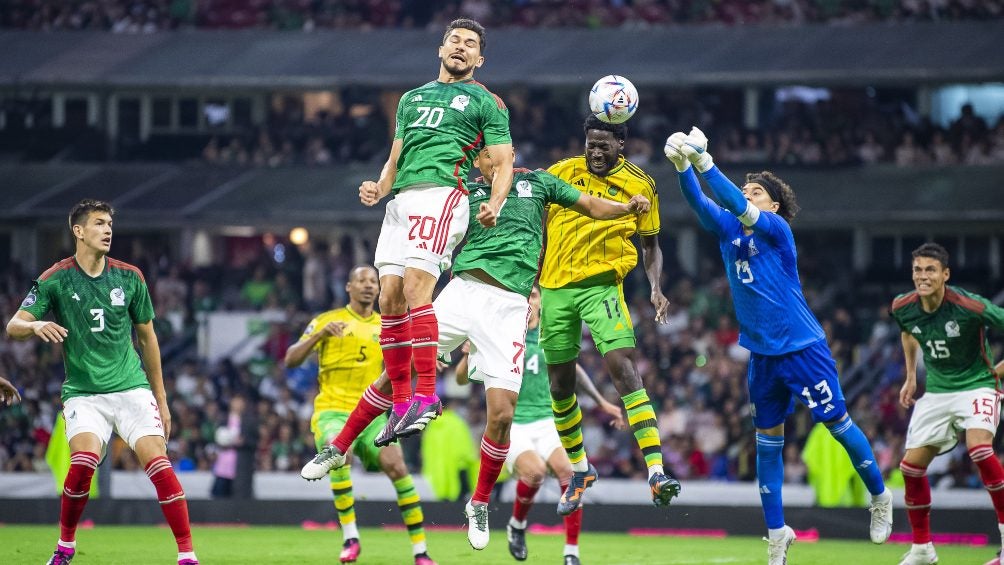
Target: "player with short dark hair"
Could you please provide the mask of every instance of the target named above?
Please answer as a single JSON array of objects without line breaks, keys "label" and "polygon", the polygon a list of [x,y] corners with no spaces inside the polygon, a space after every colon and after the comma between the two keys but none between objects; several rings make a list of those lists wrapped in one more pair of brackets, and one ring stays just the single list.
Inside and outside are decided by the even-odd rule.
[{"label": "player with short dark hair", "polygon": [[[166,440],[169,436],[171,420],[162,375],[159,345],[153,326],[154,312],[148,289],[140,269],[107,256],[112,238],[113,207],[98,200],[82,200],[70,211],[69,222],[75,241],[75,254],[59,262],[40,275],[6,328],[13,339],[24,340],[36,336],[46,343],[62,343],[66,377],[62,387],[62,400],[71,457],[61,499],[59,540],[48,565],[69,564],[75,554],[77,525],[89,497],[91,479],[114,431],[124,439],[137,456],[155,488],[160,505],[178,545],[178,565],[198,565],[193,546],[185,494],[167,457]],[[140,356],[132,344],[133,329],[136,333]],[[51,311],[56,321],[42,320]]]},{"label": "player with short dark hair", "polygon": [[[513,177],[504,208],[500,210],[498,226],[488,229],[471,216],[466,242],[453,267],[454,277],[436,298],[435,306],[440,313],[438,344],[440,354],[448,354],[469,340],[471,344],[471,380],[483,383],[486,389],[487,419],[481,445],[480,467],[475,491],[465,507],[469,543],[478,551],[489,543],[488,504],[490,495],[508,455],[511,423],[523,377],[526,327],[529,309],[528,298],[537,275],[543,236],[543,213],[548,204],[570,207],[580,213],[602,218],[613,218],[647,212],[650,201],[638,194],[626,202],[612,202],[583,194],[551,174],[522,169]],[[364,395],[339,436],[301,470],[303,478],[315,479],[344,464],[346,449],[366,425],[382,411]],[[512,161],[512,155],[498,163],[493,152],[486,148],[480,152],[474,164],[484,175],[485,183],[472,183],[469,204],[472,213],[489,200],[499,169]],[[379,394],[385,382],[380,379],[369,388]]]},{"label": "player with short dark hair", "polygon": [[647,467],[652,498],[655,505],[666,506],[680,491],[680,483],[664,470],[656,414],[633,360],[636,343],[633,325],[623,294],[623,279],[638,263],[638,254],[630,238],[639,232],[644,266],[650,286],[656,321],[663,324],[669,304],[661,289],[662,253],[658,240],[660,225],[658,199],[654,179],[622,156],[628,128],[623,124],[610,124],[591,116],[584,121],[584,154],[559,161],[547,170],[582,192],[613,202],[626,202],[635,195],[644,195],[652,204],[649,213],[610,220],[593,219],[558,207],[550,207],[547,219],[547,244],[540,277],[542,301],[540,341],[548,367],[554,418],[564,447],[573,466],[574,474],[558,505],[559,514],[568,514],[576,510],[584,491],[598,478],[595,469],[589,465],[583,445],[580,410],[575,393],[577,361],[582,337],[582,323],[587,325],[627,411],[630,425]]},{"label": "player with short dark hair", "polygon": [[[384,446],[396,438],[418,433],[442,411],[435,388],[438,324],[431,297],[440,274],[449,268],[454,248],[465,236],[469,215],[466,177],[472,162],[483,146],[498,163],[498,174],[491,188],[491,197],[479,207],[476,217],[486,226],[493,226],[512,179],[512,152],[508,111],[501,99],[472,78],[474,71],[484,63],[485,30],[477,21],[459,18],[448,25],[439,51],[440,67],[438,79],[403,94],[398,104],[393,145],[378,181],[364,181],[358,189],[361,203],[371,207],[392,192],[395,198],[388,203],[374,255],[381,281],[379,304],[382,315],[381,345],[387,372],[393,384],[393,410],[378,442]],[[411,384],[412,364],[418,374],[413,398]]]},{"label": "player with short dark hair", "polygon": [[[317,351],[319,366],[319,391],[315,397],[311,428],[319,451],[338,435],[364,394],[371,394],[370,401],[388,409],[391,403],[389,396],[367,393],[367,387],[380,376],[383,366],[383,358],[379,347],[380,315],[372,310],[380,289],[377,270],[369,265],[358,265],[351,270],[345,287],[350,301],[345,307],[323,312],[310,321],[299,340],[287,350],[284,361],[287,368],[301,365],[313,351]],[[380,470],[391,480],[396,492],[398,506],[412,544],[415,565],[436,565],[428,555],[420,499],[399,445],[376,447],[372,441],[386,423],[386,415],[381,415],[368,426],[351,448],[368,472]],[[329,471],[330,484],[343,536],[343,547],[340,557],[342,564],[357,561],[361,551],[360,536],[356,521],[350,466],[346,465]]]},{"label": "player with short dark hair", "polygon": [[[905,444],[906,451],[900,466],[905,480],[905,501],[914,543],[900,565],[927,565],[938,561],[930,536],[931,490],[925,471],[935,456],[950,450],[957,444],[959,431],[964,432],[967,449],[993,502],[1000,532],[1004,538],[1004,471],[992,447],[1000,416],[999,382],[1004,375],[1004,362],[993,366],[985,331],[988,326],[1004,331],[1004,309],[994,305],[983,297],[946,284],[950,278],[949,253],[940,245],[928,242],[913,251],[912,274],[915,290],[895,297],[890,313],[900,328],[905,361],[905,380],[900,392],[900,403],[905,408],[913,408]],[[925,394],[917,400],[917,362],[921,351],[927,373]]]},{"label": "player with short dark hair", "polygon": [[[756,429],[757,473],[765,520],[768,528],[768,565],[784,565],[788,549],[797,536],[785,523],[781,495],[783,476],[784,420],[794,410],[794,397],[810,409],[814,422],[823,423],[845,450],[872,496],[870,538],[875,543],[885,543],[892,530],[892,494],[886,487],[867,438],[850,417],[846,407],[834,361],[821,326],[806,303],[798,275],[796,249],[789,223],[797,211],[793,190],[771,172],[755,173],[740,190],[713,163],[704,133],[695,126],[689,134],[675,133],[666,141],[665,152],[676,168],[684,198],[697,215],[701,226],[717,236],[740,328],[739,344],[751,351],[747,377],[751,411]],[[695,167],[703,175],[721,206],[704,195],[694,171]]]}]

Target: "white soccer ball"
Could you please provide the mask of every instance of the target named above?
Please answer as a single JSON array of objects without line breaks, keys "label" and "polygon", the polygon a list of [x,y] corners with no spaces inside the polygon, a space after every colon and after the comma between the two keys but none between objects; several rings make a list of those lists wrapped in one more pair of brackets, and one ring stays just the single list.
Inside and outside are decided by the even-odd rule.
[{"label": "white soccer ball", "polygon": [[231,429],[225,426],[222,426],[217,429],[215,433],[215,443],[220,447],[230,447],[237,441],[237,435]]},{"label": "white soccer ball", "polygon": [[592,114],[602,121],[614,124],[620,124],[630,119],[637,109],[639,100],[638,92],[632,83],[626,78],[616,75],[607,75],[596,81],[589,93],[589,103]]}]

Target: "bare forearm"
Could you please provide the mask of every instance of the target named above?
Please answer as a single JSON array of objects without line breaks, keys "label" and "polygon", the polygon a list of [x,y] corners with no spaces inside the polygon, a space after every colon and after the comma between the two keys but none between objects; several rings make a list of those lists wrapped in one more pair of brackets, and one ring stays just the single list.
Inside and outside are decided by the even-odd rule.
[{"label": "bare forearm", "polygon": [[20,341],[26,340],[34,336],[34,326],[38,321],[28,321],[15,316],[7,324],[6,329],[8,336],[13,339]]},{"label": "bare forearm", "polygon": [[631,213],[630,209],[624,204],[593,197],[583,194],[575,204],[571,206],[571,209],[581,214],[594,219],[603,220],[610,220],[620,218]]},{"label": "bare forearm", "polygon": [[299,341],[288,348],[284,358],[284,363],[287,368],[292,368],[300,366],[306,359],[318,341],[316,334],[305,340]]},{"label": "bare forearm", "polygon": [[916,381],[916,371],[918,363],[919,344],[912,335],[903,334],[901,338],[904,355],[905,376],[908,381]]},{"label": "bare forearm", "polygon": [[160,353],[159,344],[155,338],[151,339],[140,338],[139,343],[141,356],[143,361],[145,371],[153,393],[158,402],[162,404],[166,403],[166,391],[164,386]]},{"label": "bare forearm", "polygon": [[[646,276],[650,284],[651,291],[661,291],[661,278],[663,266],[663,257],[661,249],[656,240],[655,244],[645,244],[645,240],[643,240],[642,251],[642,258]],[[656,237],[652,236],[653,240]]]}]

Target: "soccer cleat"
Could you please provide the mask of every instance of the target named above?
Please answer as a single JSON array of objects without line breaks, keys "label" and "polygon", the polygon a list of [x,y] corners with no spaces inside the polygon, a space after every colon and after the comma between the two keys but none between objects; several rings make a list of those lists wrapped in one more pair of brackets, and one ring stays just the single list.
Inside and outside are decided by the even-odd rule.
[{"label": "soccer cleat", "polygon": [[587,471],[583,472],[574,472],[572,477],[566,489],[559,499],[557,510],[558,515],[567,515],[575,511],[581,505],[583,493],[597,480],[597,470],[590,464]]},{"label": "soccer cleat", "polygon": [[385,426],[373,441],[374,445],[378,447],[383,447],[397,441],[397,435],[395,429],[400,420],[400,418],[392,409],[388,416],[388,420]]},{"label": "soccer cleat", "polygon": [[427,552],[423,552],[414,556],[415,565],[438,565],[435,561],[431,559]]},{"label": "soccer cleat", "polygon": [[999,556],[998,556],[984,564],[985,565],[1001,565],[1001,561]]},{"label": "soccer cleat", "polygon": [[344,465],[347,457],[336,447],[330,444],[322,448],[312,460],[305,464],[301,470],[301,477],[311,481],[320,479],[328,475],[331,470],[338,468]]},{"label": "soccer cleat", "polygon": [[437,399],[433,402],[429,403],[418,399],[414,399],[406,412],[401,418],[393,430],[398,437],[408,437],[414,435],[423,431],[430,422],[438,417],[442,412],[442,403]]},{"label": "soccer cleat", "polygon": [[516,528],[509,524],[507,527],[508,546],[510,554],[518,561],[523,561],[527,559],[528,553],[526,542],[526,529]]},{"label": "soccer cleat", "polygon": [[490,535],[488,525],[488,509],[487,504],[473,504],[469,500],[465,507],[465,515],[468,520],[468,539],[471,546],[476,550],[483,550],[488,544]]},{"label": "soccer cleat", "polygon": [[899,565],[932,565],[938,562],[938,557],[934,548],[933,543],[929,542],[925,544],[913,544],[909,552],[904,555]]},{"label": "soccer cleat", "polygon": [[572,555],[565,555],[563,559],[563,565],[581,565],[580,559],[576,556]]},{"label": "soccer cleat", "polygon": [[872,542],[876,544],[882,544],[888,539],[892,531],[892,525],[893,511],[892,504],[893,500],[892,493],[887,488],[883,493],[873,498],[868,510],[871,514],[870,529],[870,537]]},{"label": "soccer cleat", "polygon": [[339,556],[340,563],[354,563],[358,558],[361,552],[361,546],[359,540],[356,538],[350,538],[343,543],[343,548]]},{"label": "soccer cleat", "polygon": [[787,553],[790,546],[796,539],[795,532],[789,526],[785,525],[780,536],[764,538],[768,543],[768,565],[787,565]]},{"label": "soccer cleat", "polygon": [[71,562],[75,554],[75,549],[62,546],[57,544],[56,550],[47,562],[46,565],[67,565]]},{"label": "soccer cleat", "polygon": [[650,477],[649,482],[653,499],[654,506],[668,506],[673,498],[679,495],[682,487],[679,481],[662,473],[655,473]]},{"label": "soccer cleat", "polygon": [[178,565],[199,565],[199,564],[198,560],[194,559],[186,558],[187,559],[182,559],[178,561]]}]

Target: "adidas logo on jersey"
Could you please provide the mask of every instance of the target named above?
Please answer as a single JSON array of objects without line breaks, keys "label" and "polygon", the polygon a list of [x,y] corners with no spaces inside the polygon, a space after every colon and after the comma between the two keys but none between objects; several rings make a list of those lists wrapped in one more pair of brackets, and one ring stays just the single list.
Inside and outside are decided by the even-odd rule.
[{"label": "adidas logo on jersey", "polygon": [[873,464],[873,460],[865,460],[857,466],[858,468],[863,469],[867,468]]},{"label": "adidas logo on jersey", "polygon": [[762,494],[771,494],[771,492],[767,486],[765,485],[761,485],[758,491]]},{"label": "adidas logo on jersey", "polygon": [[485,190],[480,188],[470,195],[470,197],[478,197],[476,198],[485,197],[487,192],[483,191]]},{"label": "adidas logo on jersey", "polygon": [[71,298],[79,302],[81,300],[79,296],[75,291],[71,296]]},{"label": "adidas logo on jersey", "polygon": [[732,242],[733,245],[738,247],[741,245],[741,241],[740,238],[735,238]]},{"label": "adidas logo on jersey", "polygon": [[573,184],[577,186],[585,186],[585,184],[584,180],[580,178],[576,181]]},{"label": "adidas logo on jersey", "polygon": [[416,96],[412,97],[411,102],[419,102],[423,100],[422,96],[420,95],[414,95]]},{"label": "adidas logo on jersey", "polygon": [[922,332],[918,326],[914,326],[911,331],[912,334],[921,334]]},{"label": "adidas logo on jersey", "polygon": [[827,404],[825,409],[824,410],[824,414],[825,414],[835,409],[834,405],[830,404]]}]

